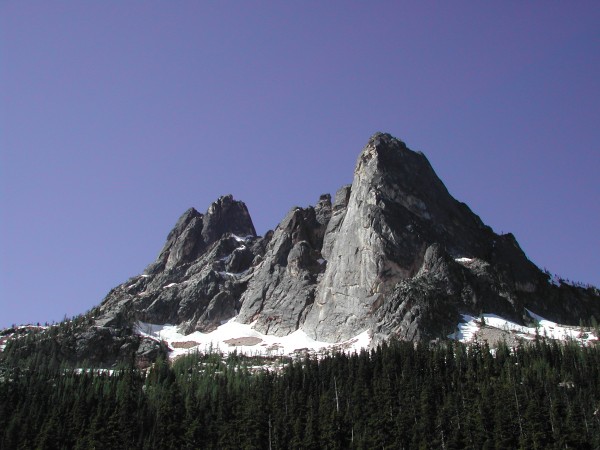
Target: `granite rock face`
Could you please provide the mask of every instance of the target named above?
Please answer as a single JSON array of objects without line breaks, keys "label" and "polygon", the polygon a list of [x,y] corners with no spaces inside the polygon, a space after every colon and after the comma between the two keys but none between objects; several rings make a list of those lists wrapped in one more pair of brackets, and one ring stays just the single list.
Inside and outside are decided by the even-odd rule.
[{"label": "granite rock face", "polygon": [[304,320],[313,303],[316,286],[324,269],[325,262],[320,251],[323,245],[323,240],[332,212],[330,195],[322,195],[316,207],[300,208],[293,208],[276,229],[260,264],[256,269],[241,300],[242,306],[237,320],[249,323],[256,321],[255,328],[264,334],[286,335],[298,329]]},{"label": "granite rock face", "polygon": [[136,329],[137,323],[142,322],[157,324],[177,324],[183,332],[212,331],[224,321],[236,316],[240,309],[240,299],[252,274],[254,265],[264,253],[270,234],[262,238],[258,237],[245,204],[235,200],[229,195],[220,198],[211,205],[204,215],[191,208],[183,214],[167,237],[166,242],[156,260],[141,274],[112,289],[104,300],[92,313],[92,325],[89,330],[76,336],[78,354],[88,353],[93,354],[99,347],[107,354],[97,358],[101,362],[126,359],[132,355],[122,352],[119,345],[125,332],[130,345],[126,348],[136,348],[135,358],[142,360],[155,358],[160,349],[150,341],[139,336]]},{"label": "granite rock face", "polygon": [[[399,140],[389,135],[378,133],[372,137],[359,156],[347,204],[325,235],[327,267],[316,291],[314,304],[303,325],[304,330],[316,339],[328,341],[339,341],[347,339],[366,329],[379,329],[384,336],[392,333],[407,339],[419,338],[425,330],[418,323],[431,298],[440,299],[440,293],[433,286],[443,284],[445,291],[454,291],[462,275],[457,273],[451,276],[446,273],[448,265],[459,265],[453,260],[463,258],[485,260],[494,268],[494,272],[507,286],[507,296],[518,297],[518,293],[535,291],[544,280],[539,271],[525,256],[512,236],[498,236],[462,203],[455,200],[438,178],[423,154],[411,151]],[[457,322],[458,310],[477,312],[485,305],[478,301],[474,303],[443,303],[455,314],[442,323]],[[418,283],[426,294],[420,297],[412,291]],[[451,262],[431,264],[432,255]],[[427,331],[428,336],[438,334]],[[399,314],[403,317],[398,326]],[[425,278],[432,282],[424,284]]]},{"label": "granite rock face", "polygon": [[111,291],[100,307],[100,318],[95,320],[103,326],[130,323],[132,319],[159,324],[169,323],[178,324],[186,331],[211,331],[223,321],[235,316],[240,308],[240,298],[245,289],[255,259],[264,252],[263,238],[258,238],[244,202],[234,200],[231,195],[220,198],[212,204],[204,215],[191,208],[183,214],[167,237],[167,241],[155,262],[148,266],[144,274],[133,278]]},{"label": "granite rock face", "polygon": [[229,319],[252,324],[259,332],[283,336],[300,329],[315,339],[334,343],[346,340],[367,330],[375,343],[394,337],[411,341],[444,338],[456,328],[462,314],[493,313],[523,323],[525,307],[553,321],[578,325],[580,318],[600,317],[600,296],[598,289],[552,284],[548,276],[529,261],[512,234],[498,235],[466,206],[452,197],[423,154],[409,150],[403,142],[383,132],[373,135],[358,157],[352,184],[339,189],[332,202],[330,194],[322,195],[315,206],[292,208],[276,229],[258,237],[245,204],[228,196],[219,198],[202,214],[191,208],[180,217],[155,261],[143,273],[114,288],[89,317],[90,325],[71,340],[71,346],[78,355],[90,354],[100,361],[118,360],[126,355],[149,359],[161,352],[160,346],[136,334],[136,323],[177,324],[181,332],[210,331]]},{"label": "granite rock face", "polygon": [[173,229],[169,234],[166,242],[156,261],[146,269],[146,274],[155,274],[194,261],[199,257],[214,243],[228,233],[244,237],[256,237],[256,233],[246,206],[243,202],[236,201],[229,195],[220,198],[210,206],[206,214],[202,215],[193,208],[188,209],[180,218]]}]

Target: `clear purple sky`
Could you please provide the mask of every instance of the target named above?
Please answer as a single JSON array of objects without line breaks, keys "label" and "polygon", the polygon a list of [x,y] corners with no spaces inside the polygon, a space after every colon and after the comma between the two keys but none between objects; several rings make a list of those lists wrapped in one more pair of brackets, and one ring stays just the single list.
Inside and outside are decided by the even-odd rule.
[{"label": "clear purple sky", "polygon": [[531,261],[569,279],[600,285],[600,2],[519,2],[211,1],[106,1],[1,1],[0,10],[0,327],[15,323],[59,320],[85,311],[99,303],[111,288],[140,272],[155,258],[179,215],[192,205],[202,212],[219,196],[230,193],[247,203],[259,234],[275,227],[290,207],[314,204],[319,196],[351,181],[356,157],[373,131],[387,131],[405,141],[412,149],[423,151],[452,194],[469,205],[495,232],[513,232]]}]

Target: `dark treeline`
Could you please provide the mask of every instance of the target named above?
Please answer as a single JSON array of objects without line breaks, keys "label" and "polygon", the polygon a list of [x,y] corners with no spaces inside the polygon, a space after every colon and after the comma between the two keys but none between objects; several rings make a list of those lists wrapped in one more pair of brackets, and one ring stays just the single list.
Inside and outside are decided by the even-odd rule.
[{"label": "dark treeline", "polygon": [[250,368],[262,361],[233,355],[225,359],[215,354],[183,357],[171,365],[161,359],[147,372],[125,367],[110,374],[101,371],[82,373],[38,361],[29,365],[4,360],[0,371],[0,448],[5,449],[230,449],[350,448],[373,449],[519,449],[600,449],[600,348],[541,341],[512,350],[503,345],[493,353],[487,346],[466,346],[456,343],[429,345],[395,342],[380,347],[376,350],[352,355],[337,354],[318,360],[310,357],[288,363],[278,372]]}]

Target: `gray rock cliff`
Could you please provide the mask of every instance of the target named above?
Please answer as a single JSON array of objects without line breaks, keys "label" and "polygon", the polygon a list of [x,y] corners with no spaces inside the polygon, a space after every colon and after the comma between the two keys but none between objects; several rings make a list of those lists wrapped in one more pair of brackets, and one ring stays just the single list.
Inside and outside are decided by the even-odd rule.
[{"label": "gray rock cliff", "polygon": [[320,253],[326,228],[331,216],[331,200],[329,194],[320,197],[317,207],[299,208],[292,209],[277,227],[267,248],[263,260],[254,272],[253,276],[241,300],[242,305],[238,320],[249,323],[256,321],[255,328],[265,334],[286,335],[298,329],[303,322],[314,300],[315,290],[325,263]]},{"label": "gray rock cliff", "polygon": [[375,133],[358,157],[352,184],[339,188],[332,203],[330,194],[322,195],[315,206],[292,208],[276,229],[258,237],[245,204],[229,195],[217,199],[203,215],[192,207],[179,218],[155,261],[143,273],[114,288],[59,346],[77,360],[88,356],[102,364],[130,358],[147,362],[165,350],[160,344],[136,334],[137,323],[176,324],[182,332],[209,332],[233,317],[263,333],[283,336],[301,329],[316,340],[339,343],[368,330],[375,344],[393,337],[409,340],[444,338],[456,328],[462,314],[493,313],[523,323],[525,308],[561,323],[578,325],[580,318],[600,317],[600,296],[598,289],[551,283],[548,276],[529,261],[512,234],[498,235],[463,203],[453,199],[424,156],[388,134]]},{"label": "gray rock cliff", "polygon": [[263,255],[270,235],[263,238],[258,237],[245,204],[235,200],[230,195],[217,199],[203,215],[191,207],[183,214],[167,237],[166,242],[155,261],[147,267],[144,273],[130,279],[110,291],[102,303],[89,314],[90,325],[82,332],[78,331],[70,340],[76,343],[68,345],[77,349],[77,355],[98,355],[91,360],[105,364],[133,357],[137,360],[153,359],[162,351],[160,345],[137,334],[136,327],[139,322],[158,324],[177,324],[183,332],[210,331],[239,313],[241,295],[245,291],[255,263]]},{"label": "gray rock cliff", "polygon": [[130,326],[136,321],[178,324],[183,332],[210,331],[229,318],[252,325],[262,333],[284,336],[300,328],[317,341],[341,342],[368,330],[375,343],[393,337],[410,340],[442,338],[454,330],[462,315],[492,312],[523,323],[525,307],[560,322],[577,324],[580,317],[600,316],[600,299],[596,290],[552,285],[547,276],[529,261],[512,234],[498,235],[466,206],[452,197],[423,154],[409,149],[402,141],[384,133],[375,133],[358,156],[352,184],[339,188],[332,203],[330,194],[322,195],[315,206],[292,208],[276,229],[258,238],[245,204],[228,196],[220,198],[202,214],[191,208],[177,221],[157,259],[140,275],[112,290],[100,306],[96,325],[108,327]]},{"label": "gray rock cliff", "polygon": [[[424,334],[419,322],[429,298],[440,299],[439,280],[443,279],[444,291],[454,291],[464,275],[458,273],[446,274],[449,266],[458,266],[454,259],[465,258],[485,261],[494,268],[494,273],[507,288],[506,296],[515,300],[520,292],[535,291],[544,280],[539,271],[525,256],[512,236],[498,236],[462,203],[453,199],[423,154],[409,150],[403,142],[387,134],[377,133],[370,140],[359,156],[347,204],[339,208],[338,216],[326,232],[323,255],[327,258],[326,270],[316,290],[314,302],[302,328],[316,339],[328,341],[339,341],[347,339],[366,329],[379,330],[383,336],[394,334],[411,340]],[[444,303],[439,308],[454,312],[449,318],[438,325],[457,321],[459,309],[465,312],[484,308],[482,302]],[[420,297],[413,290],[419,284],[424,294]],[[447,262],[430,263],[434,257]],[[345,197],[347,191],[343,191],[339,197]],[[403,317],[398,325],[398,314]]]}]

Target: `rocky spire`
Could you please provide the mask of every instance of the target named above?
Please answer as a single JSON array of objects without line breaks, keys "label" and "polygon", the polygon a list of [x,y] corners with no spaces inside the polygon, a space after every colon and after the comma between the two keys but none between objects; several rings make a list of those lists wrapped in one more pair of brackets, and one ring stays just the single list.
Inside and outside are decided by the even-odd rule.
[{"label": "rocky spire", "polygon": [[198,258],[207,248],[226,234],[230,233],[244,237],[256,237],[256,232],[246,205],[241,201],[234,200],[231,194],[221,197],[210,205],[204,216],[193,208],[188,209],[179,219],[169,234],[167,240],[156,261],[146,269],[146,273],[152,274],[162,270],[168,270],[182,264],[191,262]]},{"label": "rocky spire", "polygon": [[293,208],[276,228],[266,250],[261,262],[256,268],[246,290],[241,299],[241,308],[238,320],[244,322],[256,322],[255,328],[264,333],[286,335],[298,329],[312,304],[319,274],[324,270],[324,262],[320,253],[326,228],[331,216],[331,196],[326,194],[321,196],[315,207]]},{"label": "rocky spire", "polygon": [[[409,150],[404,143],[388,134],[376,133],[371,138],[358,157],[351,188],[340,192],[339,211],[331,221],[324,239],[323,256],[327,258],[327,267],[316,291],[314,304],[302,328],[315,338],[328,341],[338,341],[347,339],[373,326],[377,309],[390,300],[398,284],[417,276],[423,264],[427,249],[434,244],[452,259],[464,257],[482,259],[500,266],[510,266],[513,272],[509,281],[515,289],[533,290],[539,278],[539,270],[529,262],[516,243],[497,235],[463,204],[458,202],[451,196],[422,153]],[[347,206],[343,207],[342,198],[347,198]]]},{"label": "rocky spire", "polygon": [[[93,350],[96,334],[115,344],[117,358],[132,356],[117,337],[124,330],[133,330],[136,321],[177,324],[183,332],[212,330],[236,315],[239,322],[252,323],[259,332],[284,336],[301,328],[309,335],[321,341],[341,342],[368,330],[375,344],[392,336],[409,340],[443,338],[454,331],[463,314],[494,313],[521,323],[525,307],[557,322],[577,324],[580,317],[600,316],[600,298],[597,290],[549,283],[546,276],[528,260],[512,234],[498,235],[463,203],[454,200],[425,157],[389,134],[377,133],[371,137],[358,158],[352,184],[338,190],[332,203],[330,194],[323,194],[314,206],[292,208],[277,228],[258,238],[246,206],[229,195],[217,199],[203,215],[191,207],[176,223],[156,261],[141,276],[134,277],[111,291],[99,307],[88,337],[77,342],[83,353]],[[147,343],[139,347],[146,353]]]},{"label": "rocky spire", "polygon": [[203,227],[203,215],[193,208],[190,208],[180,217],[175,226],[168,235],[166,242],[158,256],[156,261],[147,268],[146,272],[150,274],[166,269],[170,269],[175,266],[193,260],[200,252],[204,250],[205,245],[201,235]]},{"label": "rocky spire", "polygon": [[257,235],[252,221],[246,206],[242,201],[237,201],[233,199],[232,195],[227,195],[221,197],[209,207],[204,217],[204,225],[202,231],[202,237],[206,245],[210,245],[227,233],[231,233],[243,237],[249,236],[254,237]]}]

